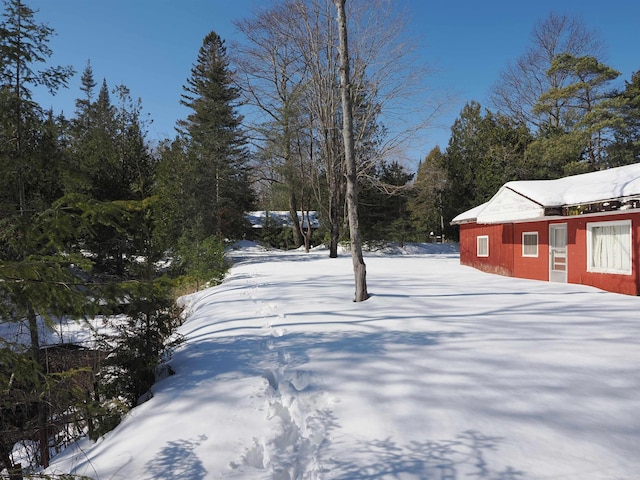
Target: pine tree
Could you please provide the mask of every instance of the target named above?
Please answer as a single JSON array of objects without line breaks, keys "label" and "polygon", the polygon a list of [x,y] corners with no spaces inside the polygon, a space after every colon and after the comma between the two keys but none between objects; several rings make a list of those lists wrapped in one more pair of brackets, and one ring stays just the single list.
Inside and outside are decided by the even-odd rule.
[{"label": "pine tree", "polygon": [[618,113],[623,121],[614,127],[614,139],[607,152],[610,166],[616,166],[640,162],[640,71],[632,73],[631,80],[625,82],[625,89],[617,95],[620,105]]},{"label": "pine tree", "polygon": [[184,87],[181,103],[192,110],[186,119],[178,123],[181,132],[187,138],[185,157],[187,164],[184,170],[189,188],[185,193],[189,198],[190,207],[194,209],[194,218],[202,227],[203,238],[214,234],[237,239],[242,234],[244,222],[244,212],[251,208],[253,197],[248,176],[248,166],[249,160],[244,133],[241,128],[241,117],[237,111],[239,92],[234,85],[224,42],[215,32],[211,32],[204,39],[190,77]]},{"label": "pine tree", "polygon": [[[581,160],[584,165],[581,170],[591,171],[606,167],[606,159],[607,131],[619,123],[620,117],[615,114],[617,100],[606,91],[607,84],[619,76],[619,72],[601,63],[594,56],[574,56],[564,52],[554,58],[548,71],[548,75],[560,75],[569,79],[565,86],[552,88],[542,94],[534,108],[534,112],[549,114],[558,104],[563,105],[563,116],[560,121],[564,128],[561,133],[569,136],[568,140],[574,143],[581,143],[584,153],[581,158],[575,157],[568,167],[574,169]],[[565,168],[565,173],[579,173],[579,171],[568,172]]]}]

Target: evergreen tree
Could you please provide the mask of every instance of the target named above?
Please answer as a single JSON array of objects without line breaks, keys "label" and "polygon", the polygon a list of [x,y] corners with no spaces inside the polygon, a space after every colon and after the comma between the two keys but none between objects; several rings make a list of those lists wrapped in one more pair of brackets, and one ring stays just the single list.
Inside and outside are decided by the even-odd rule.
[{"label": "evergreen tree", "polygon": [[583,143],[583,158],[577,157],[566,167],[574,171],[568,172],[566,168],[564,173],[577,173],[575,165],[581,161],[585,164],[582,170],[589,171],[607,167],[606,154],[606,146],[609,141],[608,132],[621,120],[617,113],[617,99],[611,97],[606,88],[609,83],[619,76],[619,72],[601,63],[593,56],[574,56],[564,52],[554,58],[549,69],[548,75],[560,75],[569,79],[566,85],[552,88],[542,94],[534,108],[534,112],[549,114],[558,104],[563,105],[560,125],[564,126],[562,132],[572,137],[573,143]]},{"label": "evergreen tree", "polygon": [[[64,84],[72,69],[59,67],[36,72],[33,63],[44,62],[51,53],[46,44],[53,30],[34,23],[32,10],[15,0],[10,0],[7,5],[0,31],[0,170],[3,185],[0,200],[0,322],[26,326],[30,336],[28,348],[2,343],[0,347],[0,460],[12,478],[22,478],[21,469],[10,456],[16,440],[38,440],[37,462],[47,466],[50,440],[55,431],[68,423],[70,412],[82,412],[79,431],[102,432],[114,424],[114,416],[104,414],[120,397],[133,398],[141,388],[148,389],[162,346],[179,321],[172,307],[169,288],[152,266],[160,254],[153,241],[153,202],[154,164],[146,146],[140,118],[140,102],[132,102],[125,86],[116,88],[117,104],[112,106],[105,80],[94,101],[95,80],[89,63],[82,77],[82,97],[76,104],[77,118],[70,123],[63,118],[44,114],[31,97],[30,87],[43,84],[53,91]],[[134,385],[122,385],[122,390],[112,393],[105,386],[89,397],[94,381],[84,390],[71,381],[76,371],[52,372],[45,370],[39,332],[63,316],[80,319],[98,312],[108,313],[116,307],[124,308],[132,327],[117,345],[137,345],[130,349],[146,363],[142,366],[116,362],[115,371],[137,380]],[[96,407],[103,418],[92,419]]]},{"label": "evergreen tree", "polygon": [[[17,360],[21,365],[32,366],[16,372],[16,390],[2,390],[22,399],[23,404],[17,406],[22,412],[30,411],[28,418],[8,419],[12,424],[26,422],[31,426],[21,433],[32,436],[29,431],[36,432],[35,438],[39,441],[39,460],[42,465],[48,464],[48,428],[60,420],[49,419],[55,414],[67,409],[68,405],[61,409],[52,403],[49,393],[56,382],[43,368],[44,363],[41,356],[40,331],[41,324],[50,327],[55,319],[67,315],[78,318],[91,313],[93,306],[92,298],[99,298],[95,290],[83,280],[90,269],[90,262],[75,249],[82,233],[89,232],[93,227],[98,212],[85,209],[90,205],[83,203],[80,211],[79,205],[60,201],[43,211],[30,215],[27,222],[22,216],[18,222],[3,224],[5,246],[4,257],[0,263],[0,291],[3,301],[0,311],[0,322],[26,326],[30,335],[30,346],[22,354],[31,358],[27,361]],[[8,346],[11,351],[16,346]]]},{"label": "evergreen tree", "polygon": [[620,105],[619,113],[622,121],[613,128],[614,139],[607,152],[609,162],[611,166],[616,166],[640,162],[640,71],[632,74],[630,81],[625,81],[625,89],[617,95]]},{"label": "evergreen tree", "polygon": [[414,194],[409,201],[408,207],[410,212],[413,227],[423,240],[428,239],[433,240],[435,236],[443,237],[445,220],[443,216],[443,196],[446,188],[447,178],[444,165],[445,157],[439,147],[434,147],[419,165],[414,184]]},{"label": "evergreen tree", "polygon": [[199,213],[200,207],[197,203],[198,198],[191,189],[190,180],[197,174],[184,138],[177,138],[172,141],[163,141],[158,150],[159,160],[157,174],[158,181],[154,222],[154,240],[158,246],[173,253],[175,257],[172,271],[173,275],[187,275],[185,281],[196,289],[210,282],[217,283],[222,277],[226,269],[224,258],[224,239],[214,234],[207,235],[207,228],[202,224],[203,216]]},{"label": "evergreen tree", "polygon": [[[46,121],[40,108],[32,99],[31,89],[38,85],[45,85],[52,93],[64,86],[72,72],[71,67],[52,67],[37,71],[36,65],[46,62],[52,53],[47,45],[54,30],[35,21],[35,12],[19,0],[7,0],[0,25],[0,138],[1,176],[3,180],[0,244],[0,284],[3,295],[2,322],[26,322],[30,334],[29,363],[34,369],[19,370],[29,376],[29,381],[24,378],[16,380],[29,386],[36,395],[33,405],[36,411],[36,427],[40,448],[40,460],[45,466],[48,462],[47,425],[47,406],[42,395],[48,386],[39,371],[40,359],[40,339],[38,320],[60,311],[62,306],[75,299],[74,289],[63,290],[62,285],[70,280],[70,254],[64,257],[54,242],[55,233],[61,229],[55,221],[52,225],[44,212],[56,190],[55,166],[50,163],[56,159],[56,149],[50,142],[56,137],[53,119]],[[4,451],[1,459],[8,462]],[[12,472],[14,465],[5,465]]]},{"label": "evergreen tree", "polygon": [[181,103],[193,111],[186,118],[178,123],[181,133],[187,138],[184,175],[189,189],[183,193],[190,197],[190,206],[195,209],[192,218],[203,228],[197,235],[202,239],[214,234],[235,239],[242,235],[244,224],[244,212],[250,209],[253,199],[248,176],[248,153],[245,145],[246,139],[241,129],[241,117],[237,112],[239,93],[234,85],[224,42],[215,32],[211,32],[204,39],[190,77],[184,87]]},{"label": "evergreen tree", "polygon": [[536,137],[526,149],[526,161],[527,167],[531,174],[528,179],[554,179],[573,174],[585,173],[588,169],[587,163],[579,161],[584,152],[584,143],[581,136],[565,132],[557,128],[541,128]]},{"label": "evergreen tree", "polygon": [[486,136],[484,135],[482,110],[480,104],[472,101],[465,106],[451,128],[451,135],[446,152],[447,189],[445,193],[445,218],[450,219],[459,213],[475,206],[487,200],[487,192],[479,191],[478,175],[482,175],[481,164],[486,155],[488,149]]},{"label": "evergreen tree", "polygon": [[[106,80],[103,80],[97,99],[93,102],[89,102],[86,98],[76,100],[76,118],[72,120],[71,137],[71,147],[74,158],[73,163],[74,171],[67,188],[67,192],[86,193],[97,200],[104,201],[126,198],[126,186],[122,185],[121,163],[118,159],[117,141],[116,108],[112,105]],[[83,73],[81,88],[87,97],[92,96],[93,80],[91,71],[89,66]]]},{"label": "evergreen tree", "polygon": [[408,210],[408,184],[413,178],[414,174],[407,172],[403,166],[395,162],[385,163],[375,169],[371,179],[361,186],[359,194],[360,216],[360,226],[364,241],[379,240],[390,240],[402,242],[410,235],[410,230]]},{"label": "evergreen tree", "polygon": [[[481,106],[476,102],[471,102],[464,107],[459,117],[451,128],[451,137],[446,151],[443,165],[446,172],[446,187],[443,193],[443,211],[446,224],[457,214],[489,200],[504,183],[511,180],[531,178],[532,166],[527,164],[525,152],[532,139],[525,125],[516,123],[504,116],[487,111],[483,114]],[[447,237],[456,233],[445,225]]]},{"label": "evergreen tree", "polygon": [[[118,417],[144,400],[144,396],[155,382],[158,368],[163,362],[163,353],[180,343],[179,337],[170,339],[181,322],[180,310],[171,297],[172,283],[165,278],[159,278],[151,282],[134,282],[125,287],[130,300],[122,307],[126,321],[114,321],[111,325],[113,333],[105,334],[101,339],[104,344],[104,349],[111,353],[105,361],[104,379],[99,388],[99,392],[104,398],[104,405],[123,398],[125,404],[116,409],[103,409],[102,413],[107,421],[107,428],[114,426],[108,419]],[[96,433],[104,433],[105,429]]]},{"label": "evergreen tree", "polygon": [[480,189],[484,198],[488,195],[493,195],[501,185],[508,181],[528,179],[533,178],[533,171],[527,163],[526,152],[529,145],[533,140],[532,134],[524,123],[519,123],[504,115],[487,110],[483,122],[483,129],[487,139],[487,152],[481,163],[481,173],[479,177]]},{"label": "evergreen tree", "polygon": [[[90,120],[89,112],[92,107],[94,101],[95,89],[97,85],[93,73],[93,69],[90,61],[88,61],[81,76],[81,84],[80,89],[83,93],[85,97],[77,99],[75,103],[76,107],[76,118],[81,119]],[[85,128],[89,128],[91,123],[86,123]]]},{"label": "evergreen tree", "polygon": [[[149,248],[152,235],[151,198],[155,172],[155,163],[145,142],[141,114],[141,104],[132,100],[128,88],[120,84],[115,90],[117,105],[112,104],[107,83],[104,79],[96,98],[93,102],[95,83],[90,63],[82,74],[81,89],[83,96],[76,101],[76,118],[72,120],[71,135],[71,167],[65,175],[65,190],[67,194],[74,193],[85,194],[99,202],[129,202],[125,207],[128,216],[136,219],[125,232],[108,225],[101,225],[99,235],[92,237],[98,242],[86,247],[96,255],[96,266],[99,271],[120,276],[130,275],[139,266],[134,260],[137,255],[157,255],[161,252]],[[143,241],[141,235],[148,239]]]},{"label": "evergreen tree", "polygon": [[197,173],[189,171],[191,166],[187,159],[186,140],[178,137],[173,140],[163,140],[155,151],[158,158],[157,172],[157,214],[155,218],[155,228],[154,233],[156,241],[167,250],[175,246],[175,241],[182,236],[184,230],[195,217],[196,206],[193,195],[188,196],[189,184],[189,175]]},{"label": "evergreen tree", "polygon": [[2,173],[13,179],[15,196],[13,200],[22,214],[34,206],[29,204],[32,199],[30,192],[31,188],[37,190],[38,185],[31,174],[37,171],[30,162],[33,152],[33,132],[37,129],[42,116],[40,108],[32,99],[31,89],[38,85],[44,85],[53,93],[66,84],[73,71],[71,67],[50,67],[43,70],[36,70],[36,64],[45,63],[52,53],[48,45],[54,30],[43,24],[36,23],[35,12],[19,0],[6,0],[0,28],[0,98],[2,110],[5,168],[10,170]]}]

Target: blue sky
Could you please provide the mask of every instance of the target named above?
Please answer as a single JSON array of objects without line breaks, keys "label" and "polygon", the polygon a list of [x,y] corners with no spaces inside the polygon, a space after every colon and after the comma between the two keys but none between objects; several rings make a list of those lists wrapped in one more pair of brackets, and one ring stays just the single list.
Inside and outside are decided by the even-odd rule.
[{"label": "blue sky", "polygon": [[[80,74],[90,59],[96,80],[106,79],[110,87],[125,83],[134,98],[141,98],[144,111],[154,122],[148,127],[150,140],[174,136],[175,121],[189,114],[179,103],[180,95],[205,35],[213,30],[227,41],[239,39],[232,21],[248,17],[255,8],[268,6],[268,0],[25,0],[26,4],[39,11],[36,18],[55,29],[56,33],[50,44],[54,52],[51,64],[72,65],[77,72],[67,88],[54,97],[40,92],[35,99],[45,108],[52,107],[56,113],[63,111],[67,117],[73,116],[75,99],[80,96]],[[610,0],[606,2],[588,0],[484,1],[460,0],[454,1],[392,0],[412,12],[411,27],[422,42],[420,54],[423,61],[439,70],[426,81],[433,87],[448,90],[457,96],[449,105],[449,112],[438,120],[440,127],[428,130],[416,142],[419,146],[413,155],[417,161],[436,145],[445,148],[449,137],[449,128],[466,102],[474,100],[489,108],[488,96],[501,71],[530,45],[530,34],[535,23],[553,12],[579,16],[587,27],[597,30],[607,46],[608,57],[601,60],[621,72],[620,83],[630,78],[632,72],[640,69],[640,3],[627,0]]]}]

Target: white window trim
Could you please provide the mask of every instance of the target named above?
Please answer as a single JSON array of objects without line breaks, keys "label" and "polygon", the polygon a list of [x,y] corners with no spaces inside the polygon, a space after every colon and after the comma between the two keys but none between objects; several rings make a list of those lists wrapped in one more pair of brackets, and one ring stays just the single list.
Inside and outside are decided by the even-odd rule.
[{"label": "white window trim", "polygon": [[[620,220],[618,221],[590,222],[586,224],[587,250],[587,271],[595,273],[621,274],[626,275],[631,275],[633,267],[632,247],[633,243],[632,237],[633,233],[631,220]],[[629,230],[628,240],[628,244],[623,246],[629,253],[628,269],[623,269],[601,268],[594,266],[592,260],[593,238],[592,231],[594,227],[602,227],[604,226],[610,227],[619,226],[627,226]]]},{"label": "white window trim", "polygon": [[[528,232],[522,232],[522,257],[533,257],[537,258],[539,255],[539,235],[537,231],[532,231]],[[531,236],[535,235],[535,253],[525,253],[525,243],[524,239],[527,235]],[[529,247],[533,247],[533,245],[528,245]]]},{"label": "white window trim", "polygon": [[[477,257],[489,257],[489,236],[487,235],[480,235],[482,236],[477,236],[477,248],[476,253]],[[480,244],[481,240],[486,240],[486,252],[485,254],[481,254],[480,248]]]}]

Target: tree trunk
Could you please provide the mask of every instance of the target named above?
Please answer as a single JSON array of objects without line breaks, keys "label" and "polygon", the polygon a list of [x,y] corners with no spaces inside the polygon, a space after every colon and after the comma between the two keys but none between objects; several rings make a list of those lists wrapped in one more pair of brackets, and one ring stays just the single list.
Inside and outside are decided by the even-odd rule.
[{"label": "tree trunk", "polygon": [[[289,194],[289,213],[291,218],[292,226],[293,241],[296,248],[302,245],[303,241],[302,238],[302,234],[299,220],[297,212],[297,201],[296,196],[293,190]],[[294,189],[292,186],[290,188]]]},{"label": "tree trunk", "polygon": [[350,73],[347,32],[347,25],[345,7],[346,0],[334,0],[338,13],[339,42],[341,92],[343,116],[343,134],[345,154],[347,211],[349,223],[351,251],[355,278],[355,296],[354,301],[358,302],[366,300],[368,296],[366,281],[366,266],[363,259],[361,238],[359,229],[358,206],[357,173],[353,135],[353,109],[350,88]]},{"label": "tree trunk", "polygon": [[312,231],[311,218],[310,213],[308,208],[303,211],[303,224],[306,220],[306,228],[302,228],[302,234],[304,242],[305,252],[309,254],[312,235]]},{"label": "tree trunk", "polygon": [[[40,455],[40,462],[43,467],[48,467],[49,463],[49,452],[48,439],[47,422],[48,414],[45,399],[39,397],[37,406],[38,412],[38,417],[37,421],[38,429],[38,436]],[[37,319],[37,315],[30,303],[27,308],[28,312],[28,319],[31,343],[31,354],[35,364],[39,366],[42,364],[39,340],[39,335]],[[39,377],[36,384],[38,391],[44,390],[44,384],[43,386]]]},{"label": "tree trunk", "polygon": [[338,186],[334,185],[332,188],[330,184],[329,189],[329,218],[328,218],[330,234],[329,243],[329,258],[338,258],[338,246],[340,233],[339,216],[339,209],[338,211],[339,199]]}]

